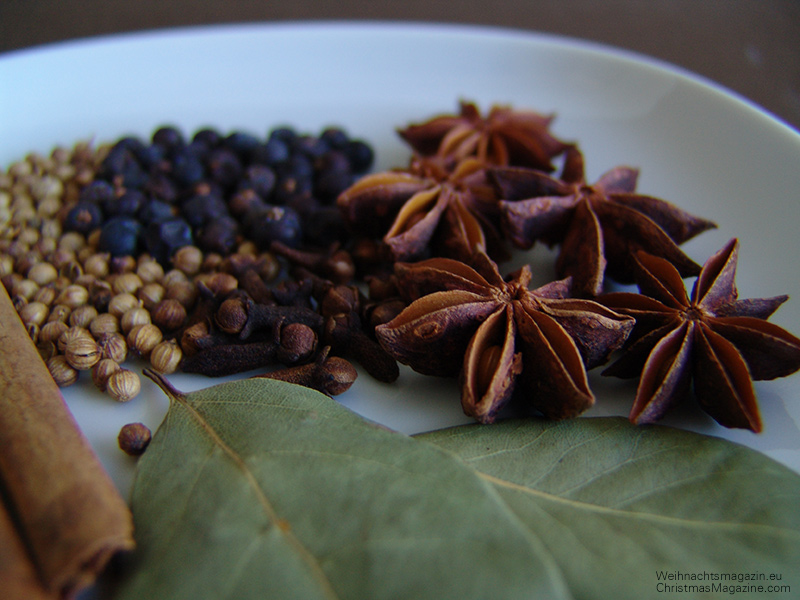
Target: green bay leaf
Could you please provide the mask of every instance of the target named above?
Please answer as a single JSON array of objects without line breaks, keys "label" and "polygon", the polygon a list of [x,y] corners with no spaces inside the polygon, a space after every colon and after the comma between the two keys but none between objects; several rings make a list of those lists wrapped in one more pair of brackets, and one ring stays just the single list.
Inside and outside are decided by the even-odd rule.
[{"label": "green bay leaf", "polygon": [[138,465],[131,500],[138,546],[114,594],[118,600],[152,598],[167,600],[188,599],[391,599],[565,599],[571,597],[551,554],[507,506],[493,486],[449,452],[373,425],[322,394],[284,382],[256,379],[223,384],[185,395],[171,388],[162,377],[153,375],[171,396],[170,410]]},{"label": "green bay leaf", "polygon": [[[669,597],[696,598],[727,598],[737,589],[735,598],[763,598],[768,585],[789,584],[793,592],[800,579],[800,476],[760,453],[723,440],[660,426],[637,427],[620,418],[584,418],[560,423],[531,420],[506,421],[490,427],[471,425],[434,432],[417,437],[452,452],[491,483],[533,536],[542,541],[561,568],[576,599],[635,599]],[[748,591],[752,585],[764,587],[764,591]],[[693,586],[681,591],[666,586]]]}]

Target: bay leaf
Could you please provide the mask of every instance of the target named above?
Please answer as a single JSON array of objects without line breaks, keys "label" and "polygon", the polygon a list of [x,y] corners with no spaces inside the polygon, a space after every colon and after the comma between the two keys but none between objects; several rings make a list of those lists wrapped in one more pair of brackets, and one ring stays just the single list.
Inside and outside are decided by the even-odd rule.
[{"label": "bay leaf", "polygon": [[[659,426],[636,427],[618,418],[585,418],[556,423],[532,419],[452,428],[411,438],[371,424],[324,395],[283,382],[249,379],[183,395],[159,378],[171,398],[169,413],[138,465],[132,500],[138,547],[115,594],[117,600],[235,598],[449,599],[494,598],[537,600],[671,597],[667,585],[724,586],[711,593],[680,593],[685,598],[729,598],[729,586],[795,584],[800,578],[800,477],[762,454],[725,441]],[[782,581],[748,581],[746,576],[769,577],[774,572]],[[739,590],[737,598],[764,597]]]},{"label": "bay leaf", "polygon": [[[494,487],[532,535],[543,542],[562,570],[573,594],[579,599],[708,598],[764,598],[770,585],[788,584],[793,593],[800,582],[800,476],[760,453],[723,440],[661,426],[635,426],[621,418],[584,418],[560,423],[531,420],[506,421],[489,427],[470,425],[430,433],[417,437],[454,453]],[[670,586],[695,586],[682,591]],[[750,586],[763,586],[762,590],[748,591]]]},{"label": "bay leaf", "polygon": [[152,374],[172,399],[168,413],[138,464],[131,499],[137,547],[113,596],[119,600],[234,599],[436,599],[566,599],[571,597],[550,554],[501,501],[493,486],[448,452],[369,423],[323,394],[284,382],[255,379],[222,384],[185,395],[171,388],[163,377]]}]

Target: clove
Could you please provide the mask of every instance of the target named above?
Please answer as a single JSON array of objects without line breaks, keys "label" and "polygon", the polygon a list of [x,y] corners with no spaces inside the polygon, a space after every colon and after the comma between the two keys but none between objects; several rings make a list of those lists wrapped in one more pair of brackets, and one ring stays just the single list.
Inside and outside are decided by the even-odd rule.
[{"label": "clove", "polygon": [[350,362],[343,358],[336,356],[330,356],[330,347],[324,347],[314,362],[299,366],[290,367],[255,376],[253,377],[284,381],[311,388],[331,396],[341,394],[349,389],[357,377],[357,372]]},{"label": "clove", "polygon": [[355,266],[349,252],[340,248],[338,244],[334,244],[324,251],[307,251],[295,249],[277,241],[273,241],[270,247],[270,251],[287,259],[293,266],[303,268],[338,284],[343,284],[351,281],[355,273]]}]

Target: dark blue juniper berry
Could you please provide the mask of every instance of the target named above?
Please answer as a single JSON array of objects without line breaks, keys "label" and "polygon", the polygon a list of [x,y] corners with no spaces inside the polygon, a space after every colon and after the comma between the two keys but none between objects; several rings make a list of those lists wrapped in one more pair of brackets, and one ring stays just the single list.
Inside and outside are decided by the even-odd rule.
[{"label": "dark blue juniper berry", "polygon": [[146,251],[164,266],[168,265],[170,259],[176,250],[184,246],[190,245],[194,243],[191,226],[183,219],[176,216],[165,220],[151,222],[144,230],[143,239]]},{"label": "dark blue juniper berry", "polygon": [[93,202],[83,200],[79,200],[67,213],[63,223],[63,228],[67,231],[74,231],[86,235],[102,224],[103,220],[103,213],[99,205]]},{"label": "dark blue juniper berry", "polygon": [[107,252],[113,257],[130,255],[136,257],[139,246],[141,229],[142,227],[137,219],[127,216],[116,216],[108,219],[102,227],[98,242],[98,250],[101,252]]}]

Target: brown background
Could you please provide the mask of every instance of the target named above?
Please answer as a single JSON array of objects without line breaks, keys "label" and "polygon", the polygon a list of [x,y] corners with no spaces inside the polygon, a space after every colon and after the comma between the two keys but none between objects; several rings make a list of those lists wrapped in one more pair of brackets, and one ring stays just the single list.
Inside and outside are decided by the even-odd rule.
[{"label": "brown background", "polygon": [[649,55],[689,69],[745,96],[794,127],[800,130],[800,0],[467,0],[460,2],[445,0],[291,0],[271,1],[239,0],[219,1],[197,0],[0,0],[0,52],[73,38],[164,27],[252,21],[320,20],[341,19],[449,22],[503,26],[560,34],[604,43]]}]

